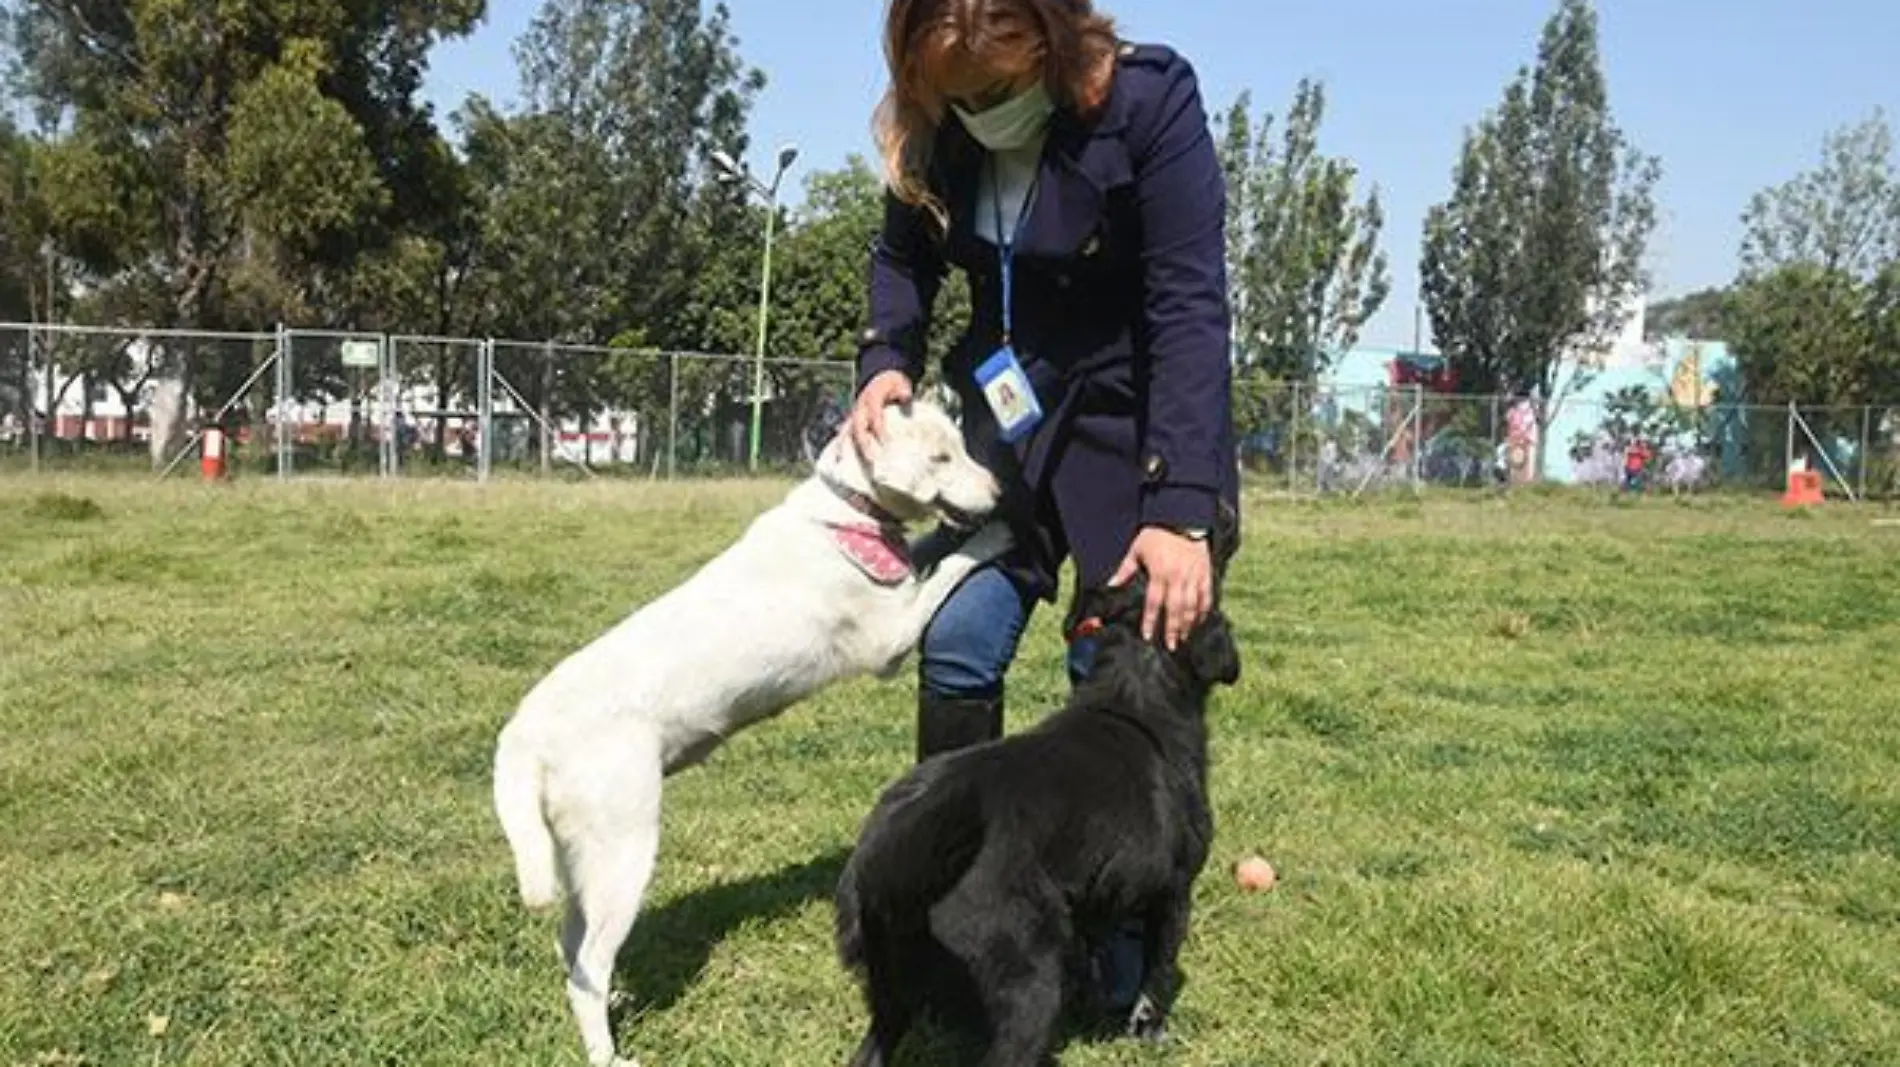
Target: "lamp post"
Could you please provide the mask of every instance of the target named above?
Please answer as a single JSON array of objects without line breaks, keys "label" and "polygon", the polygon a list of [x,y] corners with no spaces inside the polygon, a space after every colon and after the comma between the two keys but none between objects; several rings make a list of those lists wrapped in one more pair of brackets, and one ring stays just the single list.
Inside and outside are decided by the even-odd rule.
[{"label": "lamp post", "polygon": [[720,172],[721,180],[744,185],[766,199],[768,210],[762,259],[757,335],[753,373],[749,451],[749,469],[756,473],[760,458],[764,369],[770,294],[772,253],[780,184],[785,174],[799,154],[796,145],[786,144],[779,149],[776,159],[776,170],[769,184],[761,182],[750,170],[723,151],[714,151],[710,158]]}]

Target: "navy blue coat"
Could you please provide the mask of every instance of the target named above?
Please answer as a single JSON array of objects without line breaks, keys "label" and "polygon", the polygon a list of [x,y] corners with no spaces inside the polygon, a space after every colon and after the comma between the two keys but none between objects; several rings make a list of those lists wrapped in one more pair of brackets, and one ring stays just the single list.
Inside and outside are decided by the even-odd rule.
[{"label": "navy blue coat", "polygon": [[1006,486],[1004,508],[1018,545],[1004,565],[1045,600],[1054,600],[1061,561],[1072,554],[1084,584],[1110,577],[1142,524],[1211,529],[1223,501],[1237,520],[1238,467],[1231,413],[1230,317],[1224,256],[1225,188],[1195,73],[1187,60],[1164,46],[1123,45],[1110,99],[1092,124],[1063,109],[1052,117],[1031,208],[1014,255],[1014,345],[1045,413],[1036,431],[1013,444],[1003,444],[972,372],[1000,343],[1000,272],[997,248],[974,234],[973,220],[986,154],[950,112],[939,132],[928,182],[952,215],[947,235],[926,212],[886,194],[884,224],[870,256],[870,322],[860,341],[858,385],[891,368],[921,379],[931,307],[949,266],[968,272],[974,320],[943,359],[943,377],[959,396],[966,441]]}]

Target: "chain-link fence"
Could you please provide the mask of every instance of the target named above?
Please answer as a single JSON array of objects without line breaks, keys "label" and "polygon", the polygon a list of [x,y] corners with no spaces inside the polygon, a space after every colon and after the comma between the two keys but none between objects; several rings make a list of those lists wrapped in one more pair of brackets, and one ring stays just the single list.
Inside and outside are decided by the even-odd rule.
[{"label": "chain-link fence", "polygon": [[805,470],[842,420],[849,403],[854,370],[849,363],[482,339],[280,329],[267,333],[221,333],[0,323],[0,468],[176,471],[197,454],[205,429],[216,424],[226,436],[226,468],[235,476],[318,474],[385,477],[598,476],[680,477]]},{"label": "chain-link fence", "polygon": [[1783,491],[1793,465],[1820,471],[1828,495],[1846,499],[1900,498],[1900,407],[1803,408],[1711,402],[1700,406],[1681,406],[1640,390],[1566,400],[1541,409],[1530,399],[1436,393],[1415,385],[1361,386],[1242,381],[1235,393],[1242,463],[1255,483],[1300,495],[1362,495],[1381,491],[1435,488],[1497,489],[1536,482],[1688,493],[1719,491]]},{"label": "chain-link fence", "polygon": [[229,463],[260,468],[278,462],[277,398],[281,393],[280,334],[54,326],[0,323],[0,467],[42,469],[174,468],[194,452],[206,426],[216,423],[227,433]]},{"label": "chain-link fence", "polygon": [[[845,417],[854,369],[842,362],[500,340],[304,330],[238,333],[0,323],[0,468],[177,470],[196,458],[204,429],[216,425],[225,434],[227,468],[236,476],[308,474],[398,477],[702,477],[805,471]],[[1791,465],[1818,470],[1831,497],[1900,498],[1900,407],[1806,408],[1680,402],[1667,391],[1636,388],[1565,400],[1542,410],[1532,400],[1439,393],[1417,384],[1357,386],[1243,380],[1234,389],[1241,460],[1251,482],[1299,495],[1352,495],[1427,488],[1486,490],[1537,482],[1689,492],[1784,489]]]}]

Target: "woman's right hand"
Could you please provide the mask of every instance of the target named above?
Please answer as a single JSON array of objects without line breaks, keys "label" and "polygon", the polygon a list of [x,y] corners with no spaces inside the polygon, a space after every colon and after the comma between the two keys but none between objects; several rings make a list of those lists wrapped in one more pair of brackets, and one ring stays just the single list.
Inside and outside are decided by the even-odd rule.
[{"label": "woman's right hand", "polygon": [[888,370],[875,375],[859,393],[850,416],[850,428],[854,443],[861,455],[868,459],[874,457],[882,436],[884,408],[893,403],[909,404],[913,396],[910,378],[901,370]]}]

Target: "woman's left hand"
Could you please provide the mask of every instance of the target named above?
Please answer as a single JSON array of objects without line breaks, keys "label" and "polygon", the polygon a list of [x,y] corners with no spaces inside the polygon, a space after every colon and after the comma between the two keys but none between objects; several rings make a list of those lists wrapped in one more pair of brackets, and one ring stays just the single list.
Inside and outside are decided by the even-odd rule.
[{"label": "woman's left hand", "polygon": [[1142,570],[1149,575],[1141,630],[1145,640],[1153,640],[1157,620],[1165,623],[1165,645],[1173,651],[1206,613],[1212,602],[1212,573],[1210,547],[1205,539],[1197,540],[1163,527],[1147,526],[1138,531],[1128,553],[1109,584],[1120,587]]}]

